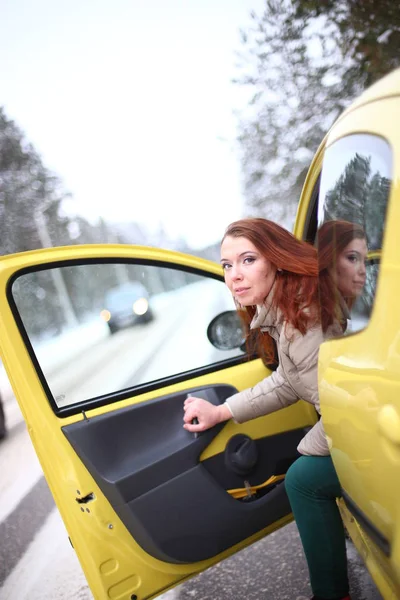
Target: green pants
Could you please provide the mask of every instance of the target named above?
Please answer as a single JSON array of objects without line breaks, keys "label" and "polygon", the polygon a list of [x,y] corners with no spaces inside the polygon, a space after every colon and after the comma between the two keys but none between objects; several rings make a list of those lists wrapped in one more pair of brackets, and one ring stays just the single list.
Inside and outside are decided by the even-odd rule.
[{"label": "green pants", "polygon": [[293,463],[287,472],[285,480],[286,489],[299,532],[309,568],[311,586],[314,595],[328,600],[346,597],[349,590],[348,583],[346,551],[344,529],[340,514],[335,499],[341,495],[340,484],[332,460],[330,456],[302,456]]}]

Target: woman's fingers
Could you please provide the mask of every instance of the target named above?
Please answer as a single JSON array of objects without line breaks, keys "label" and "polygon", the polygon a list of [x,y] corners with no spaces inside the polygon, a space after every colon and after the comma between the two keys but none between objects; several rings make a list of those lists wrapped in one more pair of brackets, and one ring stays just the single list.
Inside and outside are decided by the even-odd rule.
[{"label": "woman's fingers", "polygon": [[197,400],[198,400],[198,398],[189,396],[185,399],[184,404],[184,410],[186,410],[187,406],[188,406],[193,402]]},{"label": "woman's fingers", "polygon": [[[196,432],[203,431],[215,424],[213,416],[215,409],[214,405],[207,401],[199,398],[191,397],[184,402],[184,428],[192,432]],[[197,421],[193,422],[195,418]]]},{"label": "woman's fingers", "polygon": [[199,422],[198,424],[194,423],[185,423],[182,427],[191,432],[200,432],[205,430],[206,428],[204,425]]},{"label": "woman's fingers", "polygon": [[232,416],[232,415],[228,407],[224,404],[216,406],[204,399],[193,397],[188,397],[184,403],[184,415],[183,419],[184,423],[184,428],[192,432],[197,432],[204,431],[223,421],[229,420]]},{"label": "woman's fingers", "polygon": [[199,406],[195,401],[184,406],[184,422],[186,423],[190,423],[192,422],[194,418],[197,418],[200,423],[200,419],[202,415],[201,406]]}]

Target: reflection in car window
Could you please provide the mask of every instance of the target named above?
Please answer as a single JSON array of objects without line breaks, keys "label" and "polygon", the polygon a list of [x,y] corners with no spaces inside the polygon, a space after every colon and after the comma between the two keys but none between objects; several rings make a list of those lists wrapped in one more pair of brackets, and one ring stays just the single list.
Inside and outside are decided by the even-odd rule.
[{"label": "reflection in car window", "polygon": [[[364,264],[353,276],[354,282],[359,285],[362,280],[361,289],[347,303],[349,311],[346,333],[355,332],[365,327],[368,323],[374,303],[379,269],[379,258],[383,243],[385,218],[391,183],[392,163],[392,155],[390,145],[383,139],[374,135],[358,134],[345,137],[335,143],[326,151],[323,164],[318,211],[318,223],[319,229],[328,222],[345,222],[354,224],[354,231],[358,228],[364,233],[357,233],[353,236],[358,238],[358,242],[346,248],[359,252],[358,256],[362,258]],[[331,269],[334,277],[338,277],[339,262],[343,259],[343,249],[340,238],[342,229],[338,226],[332,242],[335,246]],[[365,237],[366,246],[363,247],[362,237]],[[337,288],[339,279],[336,279]]]},{"label": "reflection in car window", "polygon": [[228,358],[243,355],[241,350],[217,350],[207,339],[207,325],[220,312],[235,309],[232,298],[223,281],[181,270],[160,266],[104,263],[100,264],[72,265],[22,274],[12,284],[12,294],[24,326],[46,380],[58,407],[63,407],[210,365]]}]

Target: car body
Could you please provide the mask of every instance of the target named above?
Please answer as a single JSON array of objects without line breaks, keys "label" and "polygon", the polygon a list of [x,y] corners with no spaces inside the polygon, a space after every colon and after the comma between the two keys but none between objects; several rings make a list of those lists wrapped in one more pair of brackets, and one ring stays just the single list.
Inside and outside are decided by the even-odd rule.
[{"label": "car body", "polygon": [[[0,258],[0,352],[46,477],[95,598],[144,599],[156,596],[289,522],[292,517],[283,482],[285,472],[296,457],[296,446],[304,434],[318,419],[313,406],[301,401],[283,410],[240,425],[229,421],[195,437],[182,428],[182,403],[189,392],[219,403],[235,391],[250,387],[271,373],[259,358],[246,356],[239,334],[238,349],[215,349],[206,338],[207,327],[218,314],[235,308],[224,284],[220,265],[200,258],[160,249],[131,246],[95,245],[39,250]],[[400,313],[396,304],[400,286],[400,245],[397,238],[400,219],[400,127],[397,121],[400,107],[400,71],[396,71],[364,93],[335,123],[313,159],[301,196],[294,233],[314,244],[319,223],[331,218],[363,219],[370,242],[371,277],[354,331],[321,344],[319,378],[322,416],[343,493],[339,503],[344,523],[385,600],[400,598],[400,514],[398,509],[400,489]],[[99,289],[105,290],[120,265],[130,265],[157,302],[157,328],[131,328],[127,335],[95,339],[84,334],[69,352],[64,364],[54,364],[54,347],[63,348],[56,356],[66,356],[65,336],[59,335],[46,348],[46,332],[60,331],[62,303],[38,304],[34,291],[36,283],[51,289],[55,269],[69,281],[86,281],[76,310],[95,311]],[[245,475],[236,470],[232,452],[251,437],[258,460]],[[259,490],[249,499],[245,479]]]},{"label": "car body", "polygon": [[106,321],[111,334],[115,333],[122,328],[138,323],[147,323],[153,320],[154,316],[153,312],[149,304],[149,295],[145,287],[139,282],[130,282],[128,281],[110,289],[105,295],[104,302],[104,307],[101,313],[102,318]]}]

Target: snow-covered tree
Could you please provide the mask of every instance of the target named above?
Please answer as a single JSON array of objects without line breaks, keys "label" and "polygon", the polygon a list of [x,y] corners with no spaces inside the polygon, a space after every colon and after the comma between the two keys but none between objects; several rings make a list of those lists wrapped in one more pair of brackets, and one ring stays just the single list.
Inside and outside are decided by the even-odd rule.
[{"label": "snow-covered tree", "polygon": [[400,5],[386,1],[367,0],[363,2],[352,0],[267,0],[262,14],[251,13],[251,26],[241,32],[242,49],[239,56],[237,83],[247,89],[251,98],[247,107],[239,113],[239,146],[241,154],[247,214],[267,216],[291,228],[304,179],[312,157],[328,129],[343,110],[365,87],[400,64],[399,44],[400,40]]}]

